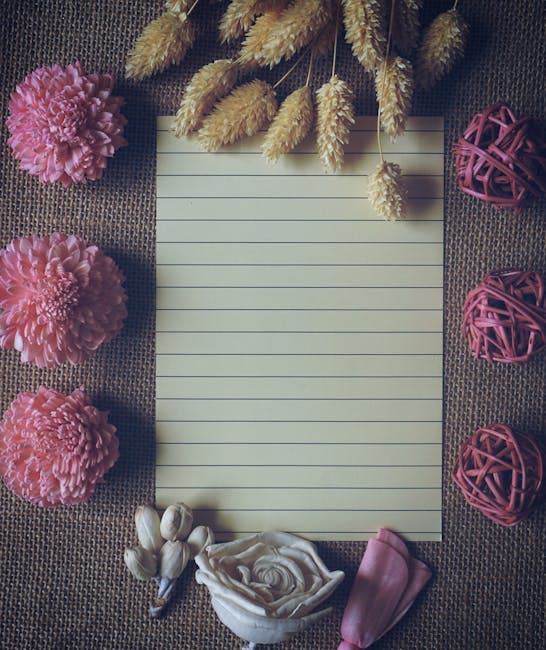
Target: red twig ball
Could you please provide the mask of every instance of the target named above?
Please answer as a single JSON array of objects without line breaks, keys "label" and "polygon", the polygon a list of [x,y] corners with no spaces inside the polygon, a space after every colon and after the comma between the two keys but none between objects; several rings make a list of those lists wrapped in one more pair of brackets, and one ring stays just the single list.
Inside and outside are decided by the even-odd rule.
[{"label": "red twig ball", "polygon": [[543,280],[537,272],[506,271],[487,274],[481,281],[480,284],[469,293],[464,303],[463,332],[475,357],[497,362],[518,364],[526,361],[546,348],[546,299]]},{"label": "red twig ball", "polygon": [[494,424],[480,429],[463,443],[459,452],[458,460],[452,471],[452,478],[462,491],[467,502],[495,522],[507,527],[512,526],[528,516],[537,504],[541,495],[543,476],[543,461],[540,449],[529,435],[522,433],[514,433],[511,428],[503,424]]},{"label": "red twig ball", "polygon": [[540,196],[546,189],[546,146],[536,131],[533,121],[528,117],[517,119],[508,106],[498,103],[475,115],[470,124],[455,146],[457,176],[462,191],[485,201],[497,208],[512,208],[516,214],[534,197]]}]

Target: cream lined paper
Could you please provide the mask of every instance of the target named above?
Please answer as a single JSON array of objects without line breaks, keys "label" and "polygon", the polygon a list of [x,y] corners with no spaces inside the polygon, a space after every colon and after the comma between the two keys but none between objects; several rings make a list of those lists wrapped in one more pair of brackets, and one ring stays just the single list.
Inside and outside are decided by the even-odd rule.
[{"label": "cream lined paper", "polygon": [[212,524],[220,539],[273,528],[299,533],[312,539],[358,540],[370,537],[382,525],[417,541],[441,539],[443,222],[443,122],[441,118],[410,118],[407,133],[395,144],[382,140],[386,158],[401,165],[409,184],[410,212],[408,221],[388,224],[374,215],[366,198],[366,176],[378,162],[374,118],[358,118],[341,175],[323,175],[311,141],[270,167],[261,156],[259,136],[210,155],[201,151],[194,139],[177,140],[167,131],[173,118],[159,117],[157,147],[157,320],[156,497],[159,508],[181,499],[193,507],[197,522]]}]

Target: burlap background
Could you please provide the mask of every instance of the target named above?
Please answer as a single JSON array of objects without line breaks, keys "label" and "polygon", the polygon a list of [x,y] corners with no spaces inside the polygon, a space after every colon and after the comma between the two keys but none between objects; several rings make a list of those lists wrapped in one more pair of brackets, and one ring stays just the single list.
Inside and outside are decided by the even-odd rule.
[{"label": "burlap background", "polygon": [[[0,489],[1,516],[0,573],[0,647],[7,650],[124,649],[230,650],[239,647],[236,638],[214,618],[205,588],[195,586],[192,570],[187,570],[169,614],[162,622],[151,621],[146,613],[153,589],[130,578],[122,562],[123,548],[135,541],[132,518],[135,505],[154,500],[154,116],[175,112],[184,82],[197,67],[223,54],[212,28],[223,7],[203,2],[194,14],[202,35],[183,65],[140,85],[123,80],[125,55],[144,25],[161,12],[161,0],[0,0],[1,118],[4,125],[10,90],[37,66],[80,60],[87,71],[110,71],[118,75],[117,92],[126,98],[127,137],[131,145],[117,154],[102,181],[68,190],[41,186],[35,178],[17,170],[6,144],[6,128],[2,126],[0,218],[2,246],[15,236],[61,229],[79,234],[101,246],[114,257],[127,276],[130,316],[123,333],[82,367],[43,371],[21,365],[16,352],[2,352],[0,408],[5,409],[18,392],[45,384],[67,392],[83,384],[101,409],[109,409],[121,441],[121,458],[90,504],[70,509],[40,510],[13,496],[3,485]],[[517,218],[497,212],[462,195],[456,188],[450,145],[475,111],[504,97],[518,113],[542,117],[544,72],[543,3],[536,0],[462,0],[459,6],[473,29],[464,63],[431,93],[416,95],[415,114],[442,114],[446,117],[445,360],[444,543],[413,544],[413,551],[433,568],[435,576],[408,616],[375,647],[379,649],[538,650],[544,647],[544,607],[545,509],[512,530],[501,529],[467,507],[450,481],[449,472],[460,442],[476,427],[499,419],[545,437],[545,357],[520,368],[491,366],[471,360],[459,333],[461,304],[468,289],[489,269],[514,266],[545,271],[544,202]],[[322,543],[319,548],[329,567],[345,569],[348,578],[334,599],[333,617],[281,647],[304,650],[337,648],[339,621],[350,584],[365,547],[364,543]],[[370,81],[342,46],[338,73],[353,84],[362,113],[376,111]],[[425,20],[450,6],[450,1],[425,1]],[[283,86],[284,93],[302,81],[304,69]],[[325,67],[317,69],[316,83],[328,79]]]}]

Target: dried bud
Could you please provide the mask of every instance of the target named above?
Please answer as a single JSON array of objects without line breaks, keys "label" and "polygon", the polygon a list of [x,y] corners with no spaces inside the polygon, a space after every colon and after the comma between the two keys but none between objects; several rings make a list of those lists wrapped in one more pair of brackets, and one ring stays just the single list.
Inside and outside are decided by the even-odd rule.
[{"label": "dried bud", "polygon": [[182,502],[169,506],[165,511],[161,519],[160,528],[161,534],[164,539],[172,541],[179,540],[183,540],[187,537],[191,530],[193,521],[193,516],[191,508]]},{"label": "dried bud", "polygon": [[138,580],[147,581],[153,578],[157,572],[157,559],[151,552],[139,546],[132,549],[126,549],[124,553],[124,560],[127,567],[133,576]]},{"label": "dried bud", "polygon": [[190,549],[191,558],[193,559],[203,551],[207,547],[214,544],[215,538],[213,530],[207,526],[198,526],[192,531],[187,540],[187,543]]},{"label": "dried bud", "polygon": [[178,578],[186,566],[190,557],[190,552],[189,545],[178,540],[176,541],[166,541],[160,551],[159,566],[159,571],[161,578],[165,578],[171,580]]},{"label": "dried bud", "polygon": [[135,513],[135,522],[138,538],[141,546],[145,549],[153,553],[158,553],[164,543],[160,531],[160,521],[157,512],[150,506],[145,505],[138,507]]}]

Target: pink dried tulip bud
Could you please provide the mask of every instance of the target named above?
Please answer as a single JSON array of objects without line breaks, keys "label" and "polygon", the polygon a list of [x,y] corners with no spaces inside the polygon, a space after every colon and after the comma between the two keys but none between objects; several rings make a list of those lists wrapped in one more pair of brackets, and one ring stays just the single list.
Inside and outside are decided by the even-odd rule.
[{"label": "pink dried tulip bud", "polygon": [[190,550],[188,544],[178,541],[166,541],[162,547],[160,552],[159,563],[159,571],[161,578],[169,580],[175,580],[180,576],[187,564],[190,558]]},{"label": "pink dried tulip bud", "polygon": [[192,508],[181,502],[169,506],[165,511],[161,519],[160,528],[162,537],[166,540],[174,541],[179,540],[183,540],[187,537],[191,530],[193,522],[193,517]]},{"label": "pink dried tulip bud", "polygon": [[157,573],[157,558],[149,551],[139,546],[135,548],[125,550],[124,555],[124,560],[127,567],[133,576],[137,579],[143,581],[147,581],[153,578]]},{"label": "pink dried tulip bud", "polygon": [[160,529],[160,519],[155,509],[146,505],[138,507],[135,513],[135,522],[138,538],[141,546],[152,553],[159,553],[164,542],[161,536]]}]

